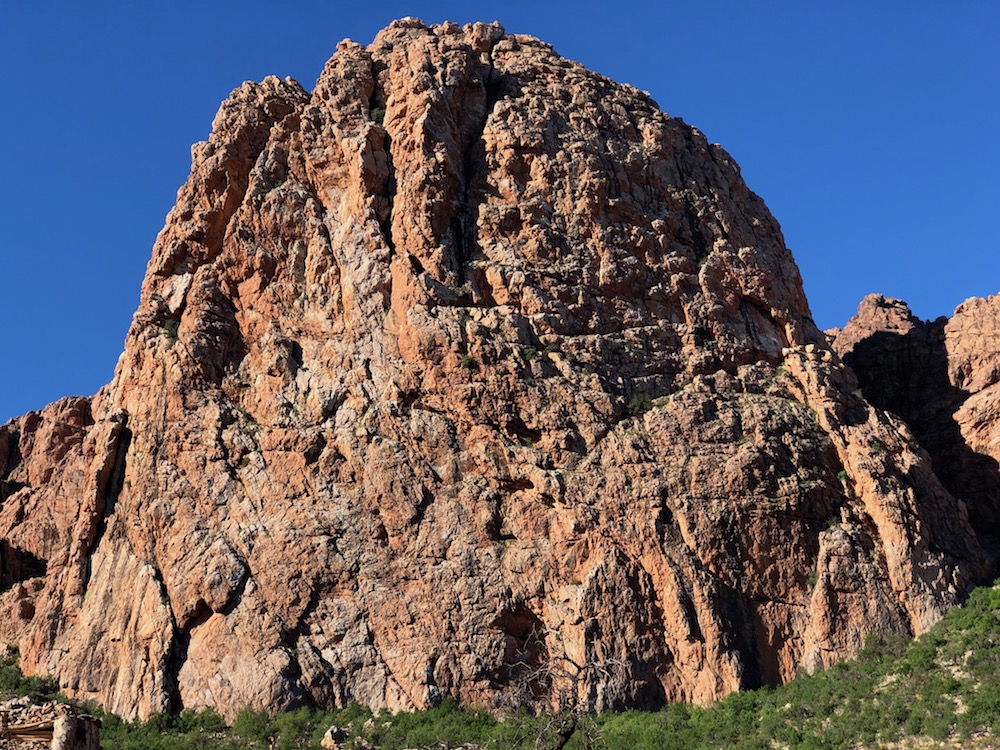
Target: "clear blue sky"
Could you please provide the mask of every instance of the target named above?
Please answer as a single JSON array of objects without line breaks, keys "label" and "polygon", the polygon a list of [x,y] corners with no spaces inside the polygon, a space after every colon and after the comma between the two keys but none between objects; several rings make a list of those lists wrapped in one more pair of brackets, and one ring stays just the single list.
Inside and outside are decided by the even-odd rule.
[{"label": "clear blue sky", "polygon": [[944,2],[915,0],[711,2],[335,2],[262,2],[0,0],[0,144],[1,341],[0,422],[65,395],[90,394],[110,380],[131,317],[153,241],[189,168],[191,143],[205,139],[219,102],[244,80],[291,75],[309,89],[339,40],[349,37],[366,44],[393,18],[412,14],[428,22],[498,20],[511,32],[531,33],[600,73],[649,91],[665,111],[695,125],[735,156],[751,189],[761,194],[782,225],[803,274],[816,321],[822,328],[842,324],[864,294],[875,291],[906,299],[924,319],[947,314],[965,298],[1000,292],[1000,144],[1000,3],[993,0]]}]

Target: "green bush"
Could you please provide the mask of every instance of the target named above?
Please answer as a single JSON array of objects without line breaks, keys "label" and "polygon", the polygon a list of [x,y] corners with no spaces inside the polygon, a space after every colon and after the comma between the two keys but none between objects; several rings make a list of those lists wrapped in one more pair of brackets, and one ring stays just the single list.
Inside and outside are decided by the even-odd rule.
[{"label": "green bush", "polygon": [[0,657],[0,700],[5,700],[16,697],[27,697],[34,702],[52,701],[62,699],[57,682],[49,676],[24,676],[19,667],[19,655],[17,649],[9,647],[7,656]]},{"label": "green bush", "polygon": [[206,732],[213,733],[226,731],[228,728],[222,716],[212,708],[207,708],[199,712],[192,709],[186,709],[182,711],[177,720],[176,724],[177,730],[184,733],[191,732]]},{"label": "green bush", "polygon": [[653,406],[652,400],[647,394],[637,394],[631,398],[627,406],[627,412],[629,416],[639,416],[651,410]]},{"label": "green bush", "polygon": [[232,726],[233,731],[240,739],[249,740],[268,741],[274,733],[267,713],[257,711],[247,706],[237,714]]},{"label": "green bush", "polygon": [[177,342],[179,337],[179,321],[171,319],[168,319],[161,324],[161,329],[163,336],[168,340],[168,348],[172,348]]}]

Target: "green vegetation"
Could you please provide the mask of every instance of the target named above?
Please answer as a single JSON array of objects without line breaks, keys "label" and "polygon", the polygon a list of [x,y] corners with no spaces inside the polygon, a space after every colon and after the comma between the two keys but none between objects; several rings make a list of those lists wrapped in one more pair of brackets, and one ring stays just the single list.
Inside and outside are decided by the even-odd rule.
[{"label": "green vegetation", "polygon": [[462,369],[474,369],[475,365],[475,362],[472,356],[468,354],[464,354],[459,357],[459,367]]},{"label": "green vegetation", "polygon": [[168,348],[172,348],[174,344],[176,344],[178,340],[179,321],[171,319],[168,319],[161,324],[161,329],[164,336],[168,342]]},{"label": "green vegetation", "polygon": [[521,354],[523,359],[527,362],[530,362],[537,358],[538,354],[537,348],[529,346],[522,348]]},{"label": "green vegetation", "polygon": [[370,109],[370,114],[371,120],[375,122],[380,125],[384,124],[384,120],[386,112],[384,108],[375,107]]},{"label": "green vegetation", "polygon": [[[655,750],[713,748],[745,748],[834,749],[877,746],[917,738],[966,746],[995,745],[1000,732],[1000,600],[1000,586],[975,590],[965,606],[953,610],[933,629],[919,639],[871,637],[856,659],[839,663],[824,672],[800,676],[783,687],[738,693],[706,709],[677,703],[657,712],[632,711],[591,716],[570,714],[531,716],[523,711],[498,721],[486,712],[460,708],[450,700],[428,711],[396,714],[377,713],[356,705],[331,713],[301,709],[273,717],[245,708],[229,728],[215,711],[184,711],[177,718],[158,714],[145,723],[129,724],[105,715],[101,744],[108,750],[209,750],[317,748],[324,732],[331,724],[346,728],[352,736],[346,747],[362,747],[361,739],[378,749],[447,748],[469,743],[491,750],[543,750],[547,748]],[[0,698],[29,693],[40,699],[53,697],[56,687],[51,680],[23,677],[16,665],[16,654],[0,659]]]},{"label": "green vegetation", "polygon": [[35,676],[25,677],[19,667],[19,653],[15,647],[7,646],[6,654],[0,655],[0,702],[16,697],[28,697],[34,702],[43,702],[63,699],[53,678]]},{"label": "green vegetation", "polygon": [[627,412],[629,416],[638,416],[643,414],[652,409],[653,405],[652,399],[647,394],[637,394],[631,398],[627,406]]}]

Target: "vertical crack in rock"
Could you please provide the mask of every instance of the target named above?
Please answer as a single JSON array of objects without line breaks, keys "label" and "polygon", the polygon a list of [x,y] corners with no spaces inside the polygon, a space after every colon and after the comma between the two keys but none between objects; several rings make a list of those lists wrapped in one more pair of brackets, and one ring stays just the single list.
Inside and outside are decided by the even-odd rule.
[{"label": "vertical crack in rock", "polygon": [[382,195],[375,197],[384,199],[384,206],[378,210],[379,222],[383,237],[390,251],[389,260],[395,255],[395,245],[392,234],[392,219],[395,202],[395,193],[396,189],[395,170],[392,158],[392,144],[391,137],[385,128],[386,106],[385,92],[380,77],[384,65],[372,60],[371,65],[371,75],[374,83],[372,96],[369,102],[369,110],[373,120],[385,133],[383,143],[383,149],[387,173],[383,187]]},{"label": "vertical crack in rock", "polygon": [[[452,220],[452,233],[455,243],[455,264],[458,283],[463,286],[471,281],[468,275],[468,266],[471,261],[482,254],[478,238],[478,212],[480,201],[486,189],[485,179],[486,157],[483,135],[490,117],[504,93],[504,75],[495,69],[492,53],[493,47],[500,38],[487,40],[489,47],[483,54],[487,58],[485,75],[481,70],[475,74],[483,88],[485,99],[484,112],[463,151],[462,164],[461,196],[458,209]],[[474,287],[471,291],[471,299],[464,299],[460,304],[468,305],[475,304],[481,295]]]}]

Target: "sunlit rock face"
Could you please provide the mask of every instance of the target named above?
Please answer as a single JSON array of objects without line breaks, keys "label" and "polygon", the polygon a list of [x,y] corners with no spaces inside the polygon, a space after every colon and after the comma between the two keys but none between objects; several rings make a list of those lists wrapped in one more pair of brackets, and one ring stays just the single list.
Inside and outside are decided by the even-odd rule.
[{"label": "sunlit rock face", "polygon": [[798,273],[776,222],[725,152],[636,90],[589,72],[540,41],[489,24],[428,26],[410,18],[388,26],[369,47],[342,41],[310,94],[292,80],[244,84],[224,102],[157,241],[114,381],[93,398],[65,400],[0,427],[0,638],[19,643],[26,671],[53,673],[67,692],[127,716],[212,705],[231,718],[243,705],[274,710],[300,705],[420,708],[448,697],[499,711],[518,705],[604,709],[712,699],[824,665],[859,648],[867,632],[923,631],[984,572],[986,558],[957,500],[944,489],[901,420],[872,407],[811,320]]}]

